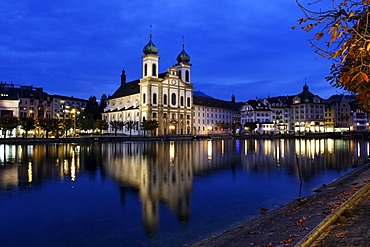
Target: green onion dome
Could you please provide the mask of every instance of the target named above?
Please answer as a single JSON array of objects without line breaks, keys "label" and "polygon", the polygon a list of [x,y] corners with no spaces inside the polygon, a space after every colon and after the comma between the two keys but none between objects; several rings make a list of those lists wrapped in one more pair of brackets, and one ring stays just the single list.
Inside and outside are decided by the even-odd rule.
[{"label": "green onion dome", "polygon": [[186,63],[186,64],[190,62],[190,56],[185,52],[184,48],[184,44],[183,43],[183,48],[181,52],[177,57],[178,64],[179,63]]},{"label": "green onion dome", "polygon": [[146,55],[150,54],[157,55],[158,51],[158,49],[152,41],[152,34],[150,34],[150,40],[147,45],[143,48],[143,53]]}]

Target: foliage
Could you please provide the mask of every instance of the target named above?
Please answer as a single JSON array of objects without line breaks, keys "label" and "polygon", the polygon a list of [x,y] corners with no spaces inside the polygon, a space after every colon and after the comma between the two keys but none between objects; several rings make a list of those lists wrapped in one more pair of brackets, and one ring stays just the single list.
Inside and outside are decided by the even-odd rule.
[{"label": "foliage", "polygon": [[123,127],[124,127],[124,123],[123,122],[114,120],[115,121],[111,121],[110,124],[111,127],[115,134],[116,135],[117,135],[117,131],[122,131]]},{"label": "foliage", "polygon": [[57,119],[51,119],[43,118],[39,118],[37,122],[37,124],[40,128],[44,130],[46,134],[46,138],[48,138],[50,132],[52,131],[57,133],[58,135],[59,125],[60,121]]},{"label": "foliage", "polygon": [[64,133],[65,131],[65,137],[68,137],[68,130],[72,129],[74,126],[74,121],[71,119],[62,119],[60,122],[60,128]]},{"label": "foliage", "polygon": [[130,136],[132,135],[132,131],[138,124],[138,122],[130,120],[131,121],[126,121],[124,124],[125,127],[127,127],[125,128],[129,130],[130,134]]},{"label": "foliage", "polygon": [[26,133],[25,134],[26,139],[28,135],[28,131],[29,131],[35,128],[35,123],[36,123],[34,119],[30,117],[21,117],[19,120],[19,124],[21,127]]},{"label": "foliage", "polygon": [[216,127],[217,127],[222,130],[226,130],[230,128],[230,124],[225,122],[218,122],[216,123]]},{"label": "foliage", "polygon": [[257,128],[257,124],[254,122],[248,122],[244,124],[244,127],[247,129],[245,130],[251,131],[255,130]]},{"label": "foliage", "polygon": [[82,111],[78,118],[77,125],[79,129],[86,131],[94,129],[95,121],[93,115],[93,114]]},{"label": "foliage", "polygon": [[152,132],[158,128],[159,126],[159,125],[158,121],[154,120],[146,120],[142,122],[141,122],[140,126],[143,131],[144,129],[144,137],[146,132],[147,131],[148,131]]},{"label": "foliage", "polygon": [[304,18],[297,20],[302,29],[308,32],[315,30],[315,35],[310,41],[316,52],[320,55],[333,61],[331,69],[331,75],[326,78],[334,87],[342,88],[358,95],[359,104],[365,110],[370,111],[370,30],[369,26],[370,18],[369,14],[370,0],[332,0],[329,7],[323,6],[324,1],[318,0],[306,7],[297,0],[296,1],[304,14]]},{"label": "foliage", "polygon": [[90,97],[87,103],[85,108],[82,113],[85,115],[87,115],[91,114],[94,120],[102,118],[100,108],[98,104],[97,100],[95,96],[90,96]]},{"label": "foliage", "polygon": [[7,131],[10,131],[14,129],[18,126],[19,122],[18,118],[14,117],[15,116],[11,116],[5,115],[7,116],[1,116],[0,119],[0,128],[4,133],[4,138],[6,138],[6,135]]},{"label": "foliage", "polygon": [[106,94],[103,94],[101,97],[99,107],[100,113],[103,113],[105,108],[107,105],[107,98],[108,98]]},{"label": "foliage", "polygon": [[104,131],[108,130],[109,126],[108,122],[104,120],[98,119],[95,121],[95,129],[98,129],[102,135],[103,131]]}]

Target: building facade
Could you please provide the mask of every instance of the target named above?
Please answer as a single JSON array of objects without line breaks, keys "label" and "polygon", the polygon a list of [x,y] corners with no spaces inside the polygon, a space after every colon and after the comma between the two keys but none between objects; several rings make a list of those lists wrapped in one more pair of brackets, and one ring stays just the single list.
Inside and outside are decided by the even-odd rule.
[{"label": "building facade", "polygon": [[[158,122],[159,126],[154,135],[165,135],[169,134],[184,135],[189,135],[193,133],[193,86],[191,83],[191,71],[190,56],[185,52],[184,45],[182,50],[177,57],[177,64],[167,69],[166,73],[158,73],[159,62],[158,49],[154,44],[150,34],[150,40],[143,50],[142,63],[142,78],[127,83],[126,80],[125,70],[122,71],[120,87],[107,100],[107,106],[104,110],[103,117],[108,123],[116,121],[123,123],[123,128],[118,133],[134,135],[142,135],[143,131],[140,127],[141,123],[148,120],[154,120]],[[111,127],[107,132],[112,133],[116,131]]]}]

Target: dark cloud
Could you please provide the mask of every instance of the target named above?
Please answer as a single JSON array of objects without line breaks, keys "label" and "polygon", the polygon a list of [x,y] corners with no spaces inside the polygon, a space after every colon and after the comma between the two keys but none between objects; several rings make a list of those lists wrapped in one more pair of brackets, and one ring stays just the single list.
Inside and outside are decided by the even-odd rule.
[{"label": "dark cloud", "polygon": [[142,49],[149,39],[150,24],[152,24],[153,40],[159,49],[160,61],[160,69],[164,71],[176,62],[176,56],[181,50],[182,36],[185,36],[185,48],[191,57],[192,69],[192,78],[195,88],[218,98],[229,99],[233,92],[240,100],[271,95],[287,95],[300,92],[302,86],[306,81],[314,93],[328,95],[336,91],[323,79],[328,73],[330,63],[322,59],[317,59],[307,42],[309,35],[299,30],[294,31],[289,27],[296,25],[301,13],[293,0],[271,0],[268,4],[258,1],[247,1],[241,0],[220,2],[207,0],[203,1],[190,0],[186,1],[162,0],[157,1],[81,0],[48,1],[4,0],[0,2],[0,29],[2,33],[0,40],[0,80],[45,87],[46,92],[63,94],[86,98],[91,95],[112,94],[118,86],[121,69],[125,68],[129,81],[141,77],[141,63]]}]

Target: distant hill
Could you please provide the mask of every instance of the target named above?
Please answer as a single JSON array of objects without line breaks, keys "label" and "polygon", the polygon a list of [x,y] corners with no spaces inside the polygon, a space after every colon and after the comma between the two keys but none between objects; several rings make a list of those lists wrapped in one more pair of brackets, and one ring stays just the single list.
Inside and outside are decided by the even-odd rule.
[{"label": "distant hill", "polygon": [[193,95],[196,96],[206,97],[209,98],[214,98],[200,91],[193,91]]}]

